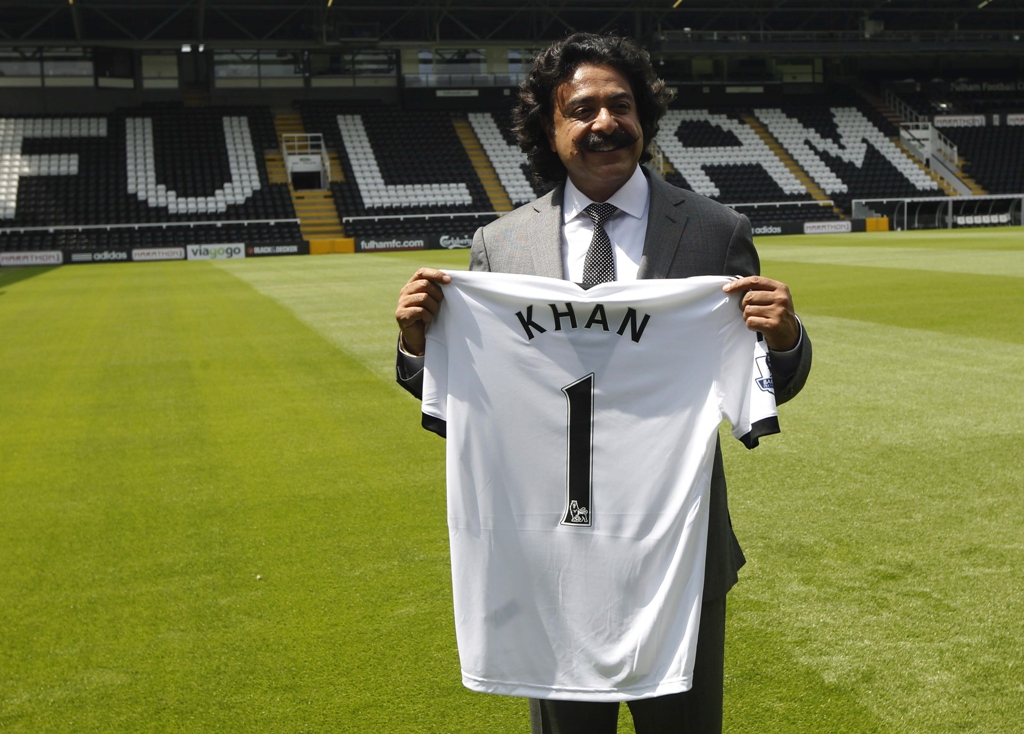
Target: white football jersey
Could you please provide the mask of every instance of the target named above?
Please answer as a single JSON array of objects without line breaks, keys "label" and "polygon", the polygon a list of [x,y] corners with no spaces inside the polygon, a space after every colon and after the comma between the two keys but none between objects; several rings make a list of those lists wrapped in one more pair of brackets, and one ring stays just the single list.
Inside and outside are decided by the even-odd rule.
[{"label": "white football jersey", "polygon": [[690,689],[700,612],[707,536],[708,492],[719,424],[726,417],[735,436],[753,448],[759,436],[779,431],[766,352],[743,322],[737,296],[723,293],[726,277],[610,282],[587,289],[563,280],[496,273],[453,272],[439,314],[428,330],[422,406],[424,425],[447,436],[447,492],[456,630],[464,684],[472,690],[517,696],[588,701],[621,701],[676,693]]}]

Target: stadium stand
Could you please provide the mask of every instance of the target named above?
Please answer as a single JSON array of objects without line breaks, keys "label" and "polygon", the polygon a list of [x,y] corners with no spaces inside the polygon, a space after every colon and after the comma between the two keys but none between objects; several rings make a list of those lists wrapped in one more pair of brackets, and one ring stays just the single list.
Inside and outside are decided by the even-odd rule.
[{"label": "stadium stand", "polygon": [[[429,166],[420,166],[415,158],[409,159],[389,154],[399,151],[385,143],[381,148],[381,155],[379,160],[372,147],[361,115],[337,115],[337,122],[360,196],[366,209],[418,207],[429,208],[433,207],[446,208],[474,203],[466,183],[461,181],[387,184],[381,169],[381,164],[395,177],[409,177],[411,173],[413,181],[427,177],[415,175],[430,170]],[[402,119],[394,117],[387,128],[403,135],[417,136],[416,130],[403,129]]]},{"label": "stadium stand", "polygon": [[949,96],[927,86],[914,83],[912,86],[905,83],[897,85],[886,85],[896,97],[922,118],[927,118],[939,114],[951,114],[958,113],[963,111]]},{"label": "stadium stand", "polygon": [[510,108],[504,107],[487,113],[493,120],[505,143],[509,146],[511,151],[517,152],[519,164],[524,178],[528,183],[533,193],[532,197],[520,186],[520,195],[527,197],[526,202],[544,194],[549,188],[546,184],[533,180],[528,162],[519,149],[517,140],[512,130],[512,117]]},{"label": "stadium stand", "polygon": [[541,193],[531,182],[527,157],[520,149],[511,132],[511,115],[506,111],[492,113],[469,113],[468,118],[471,124],[511,201],[515,205],[526,203],[534,199]]},{"label": "stadium stand", "polygon": [[965,160],[964,170],[990,194],[1009,194],[1024,191],[1024,126],[986,126],[980,127],[945,128],[941,131],[956,144],[960,157]]},{"label": "stadium stand", "polygon": [[453,127],[450,113],[441,111],[421,111],[406,113],[397,108],[374,104],[349,104],[334,102],[302,102],[299,106],[305,128],[323,133],[327,147],[337,149],[346,179],[330,183],[338,212],[349,237],[391,237],[418,234],[469,237],[481,223],[494,219],[493,207]]},{"label": "stadium stand", "polygon": [[[360,249],[360,237],[415,245],[417,239],[463,243],[479,225],[542,194],[512,133],[509,104],[529,68],[533,51],[550,43],[552,29],[591,28],[638,34],[664,80],[679,93],[661,127],[653,169],[674,184],[710,196],[747,214],[755,227],[852,218],[854,200],[916,201],[909,211],[928,212],[934,222],[1003,212],[949,203],[946,198],[1014,194],[1022,189],[1020,113],[1024,113],[1019,14],[1006,4],[986,3],[983,14],[916,3],[874,5],[871,9],[821,8],[806,16],[774,3],[696,5],[671,9],[644,2],[627,11],[582,2],[538,0],[514,15],[463,0],[399,0],[390,10],[319,4],[316,18],[292,23],[293,5],[273,2],[254,8],[213,0],[188,9],[170,8],[151,35],[135,36],[155,11],[143,2],[118,2],[120,22],[112,25],[95,4],[15,3],[2,14],[12,25],[0,58],[5,117],[0,117],[0,249],[127,247],[186,242],[309,242],[318,252]],[[277,136],[323,137],[326,149],[301,161]],[[268,42],[255,52],[245,44],[257,37]],[[325,47],[344,30],[343,48]],[[861,202],[858,219],[876,212]]]},{"label": "stadium stand", "polygon": [[226,242],[259,243],[297,241],[300,237],[287,186],[269,184],[262,151],[277,146],[272,119],[267,108],[245,107],[186,109],[180,106],[156,106],[121,110],[102,118],[7,118],[0,121],[0,219],[0,248],[51,249],[55,248],[176,246],[187,240],[195,244]]},{"label": "stadium stand", "polygon": [[923,80],[907,79],[881,79],[877,82],[883,89],[887,89],[921,116],[930,117],[937,115],[968,114],[982,114],[989,115],[1024,112],[1024,91],[1016,77],[994,74],[978,81],[964,76],[949,82],[938,77]]},{"label": "stadium stand", "polygon": [[802,200],[811,198],[807,189],[757,135],[753,129],[736,116],[702,110],[669,110],[663,121],[659,146],[678,176],[669,177],[673,182],[724,202],[777,202],[789,199]]},{"label": "stadium stand", "polygon": [[768,203],[746,204],[738,203],[732,205],[737,211],[747,216],[755,229],[793,222],[817,222],[836,221],[841,219],[829,200],[824,202],[810,201],[798,203]]},{"label": "stadium stand", "polygon": [[773,135],[812,178],[844,210],[849,212],[852,198],[908,197],[941,194],[938,184],[905,152],[893,142],[899,131],[875,111],[864,105],[831,105],[813,102],[799,102],[776,108],[757,108],[755,113]]},{"label": "stadium stand", "polygon": [[[750,218],[755,227],[793,221],[826,221],[840,218],[831,205],[823,206],[812,198],[810,193],[786,165],[742,118],[750,110],[726,107],[720,110],[669,110],[661,126],[658,145],[666,160],[665,178],[675,185],[696,191],[737,207]],[[545,192],[545,186],[530,179],[527,161],[519,149],[511,132],[511,116],[506,109],[483,113],[470,113],[468,117],[514,203],[524,203]]]},{"label": "stadium stand", "polygon": [[[279,146],[270,109],[262,106],[185,108],[180,105],[150,105],[93,117],[7,118],[0,120],[0,249],[26,249],[161,246],[226,242],[265,243],[301,240],[288,183],[270,183],[264,153]],[[826,97],[773,98],[765,107],[740,105],[670,110],[662,123],[659,141],[665,179],[733,206],[750,218],[755,228],[790,222],[827,221],[851,215],[851,200],[943,195],[934,179],[897,144],[899,129],[850,90]],[[464,241],[498,214],[453,124],[466,119],[514,206],[532,200],[546,189],[530,178],[526,159],[515,143],[508,107],[469,112],[408,110],[378,102],[303,101],[297,104],[305,130],[323,135],[328,149],[336,152],[345,178],[329,185],[346,237],[411,239],[425,236]],[[1017,164],[1024,146],[1024,127],[943,128],[968,162],[967,170],[992,194],[1024,189],[1024,175]],[[922,106],[925,94],[910,100]]]},{"label": "stadium stand", "polygon": [[924,92],[918,92],[899,92],[898,97],[911,107],[915,111],[919,114],[926,117],[932,115],[942,112],[954,112],[958,111],[952,104],[936,97],[935,95]]}]

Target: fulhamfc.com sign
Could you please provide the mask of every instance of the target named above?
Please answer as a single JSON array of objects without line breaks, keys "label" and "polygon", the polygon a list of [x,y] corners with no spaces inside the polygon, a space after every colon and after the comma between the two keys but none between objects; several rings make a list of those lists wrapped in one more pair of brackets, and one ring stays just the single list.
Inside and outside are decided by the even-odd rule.
[{"label": "fulhamfc.com sign", "polygon": [[191,245],[187,246],[187,259],[191,261],[194,260],[208,260],[231,259],[245,258],[246,256],[244,243],[235,243],[231,244],[201,245]]}]

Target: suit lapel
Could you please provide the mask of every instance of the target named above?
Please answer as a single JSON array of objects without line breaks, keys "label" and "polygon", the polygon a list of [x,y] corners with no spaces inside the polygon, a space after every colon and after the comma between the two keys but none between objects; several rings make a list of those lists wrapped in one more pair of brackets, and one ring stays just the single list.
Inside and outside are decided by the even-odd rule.
[{"label": "suit lapel", "polygon": [[533,258],[534,275],[563,279],[562,240],[562,227],[563,221],[562,206],[564,185],[559,185],[550,193],[534,202],[533,206],[537,214],[530,222],[527,228],[528,246]]},{"label": "suit lapel", "polygon": [[[668,278],[682,245],[682,238],[688,217],[685,211],[685,191],[645,173],[648,177],[650,189],[650,209],[643,253],[637,277],[641,279]],[[562,244],[563,214],[562,209],[564,185],[559,185],[553,191],[532,203],[536,214],[521,231],[525,236],[524,244],[533,258],[533,275],[563,279]]]},{"label": "suit lapel", "polygon": [[643,254],[637,275],[638,279],[655,279],[666,278],[672,270],[673,263],[681,250],[682,237],[688,217],[684,210],[685,195],[683,190],[662,181],[644,172],[648,177],[650,189],[650,205]]}]

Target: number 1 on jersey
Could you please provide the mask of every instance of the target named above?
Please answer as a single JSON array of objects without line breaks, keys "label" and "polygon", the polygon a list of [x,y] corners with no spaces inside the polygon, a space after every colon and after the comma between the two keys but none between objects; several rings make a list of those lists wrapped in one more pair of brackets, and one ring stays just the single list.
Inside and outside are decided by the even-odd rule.
[{"label": "number 1 on jersey", "polygon": [[591,527],[592,476],[593,454],[593,397],[595,377],[592,373],[562,388],[567,400],[567,494],[566,509],[560,524],[587,527]]}]

